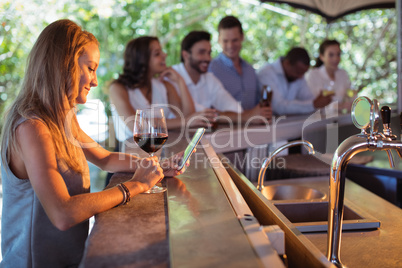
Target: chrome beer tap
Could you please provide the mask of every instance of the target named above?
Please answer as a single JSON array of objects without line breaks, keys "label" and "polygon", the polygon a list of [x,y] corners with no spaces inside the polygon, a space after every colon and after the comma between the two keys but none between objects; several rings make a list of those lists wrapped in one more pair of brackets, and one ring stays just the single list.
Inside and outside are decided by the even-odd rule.
[{"label": "chrome beer tap", "polygon": [[304,145],[308,150],[309,154],[314,154],[314,150],[313,146],[310,142],[303,140],[299,140],[291,142],[290,142],[276,149],[271,155],[264,159],[263,163],[260,170],[258,178],[258,184],[257,188],[260,192],[264,188],[263,183],[265,173],[267,168],[275,157],[278,154],[285,149],[295,146],[300,145]]},{"label": "chrome beer tap", "polygon": [[356,127],[361,128],[361,133],[350,137],[341,143],[335,152],[332,161],[330,173],[329,194],[328,219],[328,232],[327,259],[338,267],[346,267],[341,263],[340,256],[340,250],[342,226],[344,207],[344,201],[345,179],[346,167],[351,158],[359,152],[383,150],[387,152],[391,168],[394,164],[391,151],[393,148],[402,159],[402,142],[396,140],[396,136],[392,134],[391,128],[389,127],[391,111],[389,107],[385,106],[381,110],[384,129],[383,133],[378,132],[379,105],[376,99],[372,101],[366,97],[359,97],[353,102],[352,109],[352,119]]},{"label": "chrome beer tap", "polygon": [[[387,106],[383,106],[381,109],[381,115],[383,123],[383,135],[389,140],[395,140],[397,139],[396,135],[394,135],[392,134],[392,130],[390,125],[391,117],[391,109]],[[390,165],[393,168],[395,166],[391,150],[386,150],[388,157]]]}]

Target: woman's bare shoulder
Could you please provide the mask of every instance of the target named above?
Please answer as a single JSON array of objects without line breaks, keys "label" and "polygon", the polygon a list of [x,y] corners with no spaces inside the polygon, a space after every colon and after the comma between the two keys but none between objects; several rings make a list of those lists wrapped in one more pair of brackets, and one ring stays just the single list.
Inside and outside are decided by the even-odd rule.
[{"label": "woman's bare shoulder", "polygon": [[26,179],[29,177],[27,171],[26,165],[32,164],[32,166],[38,166],[47,160],[44,159],[51,157],[51,156],[54,151],[52,136],[49,129],[43,121],[36,119],[29,119],[19,124],[15,131],[17,148],[11,148],[10,155],[10,168],[17,177]]},{"label": "woman's bare shoulder", "polygon": [[126,87],[122,84],[118,82],[115,82],[111,84],[109,88],[109,95],[111,102],[116,104],[117,103],[119,102],[128,100],[128,92]]},{"label": "woman's bare shoulder", "polygon": [[45,139],[52,136],[51,135],[50,130],[43,120],[37,119],[33,118],[35,119],[29,119],[21,123],[16,129],[16,133],[17,139],[23,138],[34,139],[41,139],[39,138]]},{"label": "woman's bare shoulder", "polygon": [[111,83],[109,87],[109,91],[112,93],[113,92],[121,92],[119,91],[127,92],[127,90],[126,86],[119,82],[115,82]]}]

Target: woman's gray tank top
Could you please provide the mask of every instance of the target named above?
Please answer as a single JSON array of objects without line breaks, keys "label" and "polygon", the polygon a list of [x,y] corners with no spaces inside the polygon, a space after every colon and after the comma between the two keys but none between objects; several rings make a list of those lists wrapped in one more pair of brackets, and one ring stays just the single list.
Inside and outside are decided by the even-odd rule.
[{"label": "woman's gray tank top", "polygon": [[[4,166],[2,163],[1,170],[3,193],[3,207],[1,225],[1,246],[3,259],[0,265],[0,267],[77,267],[83,255],[85,243],[88,233],[88,221],[79,224],[66,231],[60,231],[51,223],[33,189],[29,179],[19,179],[13,174],[8,165]],[[82,159],[85,169],[83,175],[77,174],[68,168],[66,164],[58,160],[58,168],[67,186],[70,195],[74,195],[89,192],[90,182],[88,166],[84,155],[82,151]],[[24,118],[18,125],[24,122]]]}]

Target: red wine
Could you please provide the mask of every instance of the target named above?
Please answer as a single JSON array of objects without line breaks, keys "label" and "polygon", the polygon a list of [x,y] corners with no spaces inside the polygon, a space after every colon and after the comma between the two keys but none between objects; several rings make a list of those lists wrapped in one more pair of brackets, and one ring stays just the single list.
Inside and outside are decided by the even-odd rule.
[{"label": "red wine", "polygon": [[153,153],[159,150],[167,140],[168,139],[168,135],[167,134],[163,134],[159,133],[161,134],[138,134],[134,135],[134,140],[138,145],[141,149],[148,153]]}]

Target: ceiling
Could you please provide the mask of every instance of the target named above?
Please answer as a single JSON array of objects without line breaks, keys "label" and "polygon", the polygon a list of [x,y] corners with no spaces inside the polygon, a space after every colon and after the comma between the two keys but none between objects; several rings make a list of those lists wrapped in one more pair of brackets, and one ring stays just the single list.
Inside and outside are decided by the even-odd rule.
[{"label": "ceiling", "polygon": [[262,2],[285,3],[297,8],[302,8],[311,11],[320,15],[326,18],[327,22],[333,21],[343,16],[360,10],[374,8],[394,8],[395,6],[396,0],[288,0],[284,1],[278,0],[260,0]]}]

